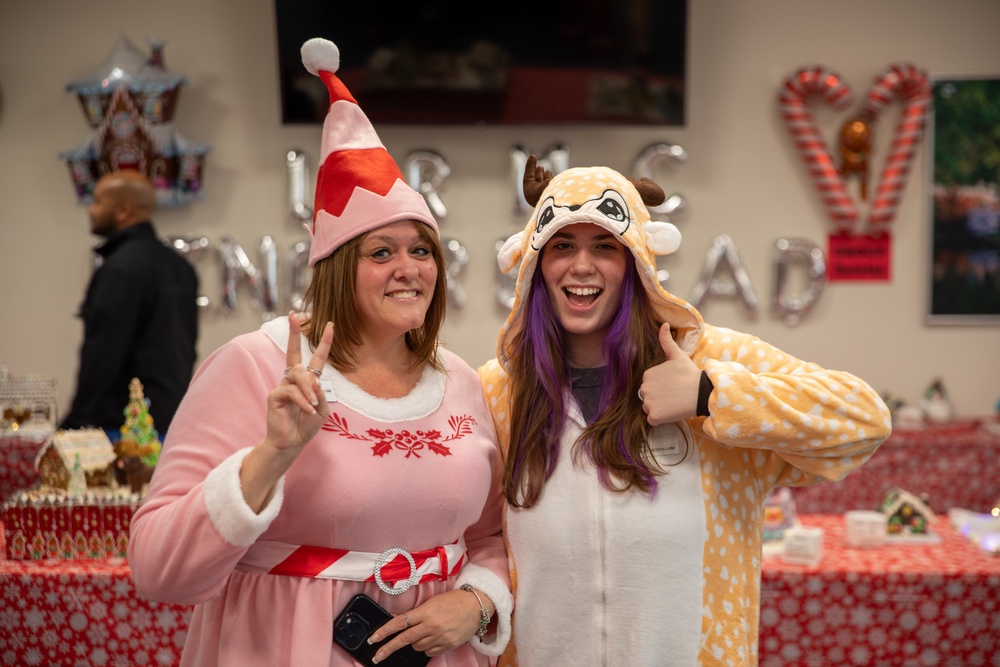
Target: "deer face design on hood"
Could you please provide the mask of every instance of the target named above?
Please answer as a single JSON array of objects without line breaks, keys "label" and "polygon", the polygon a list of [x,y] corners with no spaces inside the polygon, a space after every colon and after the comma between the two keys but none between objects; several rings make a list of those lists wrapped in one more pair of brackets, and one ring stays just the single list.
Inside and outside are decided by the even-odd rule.
[{"label": "deer face design on hood", "polygon": [[651,220],[647,207],[661,204],[665,198],[663,190],[650,179],[633,180],[608,167],[571,168],[555,176],[537,165],[535,156],[530,156],[526,164],[523,186],[526,201],[535,207],[525,229],[509,237],[503,245],[497,257],[501,271],[508,273],[519,265],[514,304],[498,340],[498,359],[504,363],[506,345],[513,333],[520,330],[525,290],[529,289],[541,250],[557,231],[569,225],[581,223],[595,224],[613,233],[633,254],[637,271],[652,302],[665,321],[681,334],[678,341],[684,349],[692,349],[702,327],[702,318],[693,306],[669,293],[660,283],[657,274],[656,256],[673,253],[680,246],[680,233],[672,223]]}]

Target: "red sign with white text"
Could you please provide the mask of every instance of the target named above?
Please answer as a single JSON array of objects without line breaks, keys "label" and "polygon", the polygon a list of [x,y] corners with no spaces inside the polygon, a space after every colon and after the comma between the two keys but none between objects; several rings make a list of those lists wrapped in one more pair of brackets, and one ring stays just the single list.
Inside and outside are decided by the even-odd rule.
[{"label": "red sign with white text", "polygon": [[827,258],[827,277],[830,282],[841,281],[859,281],[886,282],[890,280],[891,254],[891,240],[889,234],[867,235],[853,235],[840,233],[829,235]]}]

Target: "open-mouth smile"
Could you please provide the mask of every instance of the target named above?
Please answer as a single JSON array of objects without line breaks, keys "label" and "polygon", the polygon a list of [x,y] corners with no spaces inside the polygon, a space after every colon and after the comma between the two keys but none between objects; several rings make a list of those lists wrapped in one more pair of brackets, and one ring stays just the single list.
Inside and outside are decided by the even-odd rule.
[{"label": "open-mouth smile", "polygon": [[601,288],[590,286],[585,287],[570,286],[562,288],[571,304],[581,306],[585,306],[594,303],[603,291]]}]

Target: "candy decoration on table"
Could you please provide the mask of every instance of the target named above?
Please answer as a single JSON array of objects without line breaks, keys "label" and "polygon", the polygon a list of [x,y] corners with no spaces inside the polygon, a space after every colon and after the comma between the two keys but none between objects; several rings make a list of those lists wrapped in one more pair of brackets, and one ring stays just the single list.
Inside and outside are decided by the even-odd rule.
[{"label": "candy decoration on table", "polygon": [[60,152],[60,156],[68,164],[79,203],[90,203],[96,180],[104,174],[128,168],[140,171],[149,177],[156,189],[158,205],[171,207],[185,204],[202,196],[204,161],[210,146],[190,142],[176,130],[173,120],[180,88],[186,82],[186,78],[169,70],[165,65],[162,41],[151,41],[151,55],[146,55],[122,35],[107,58],[93,71],[67,84],[66,89],[76,94],[92,132],[82,145],[72,150]]},{"label": "candy decoration on table", "polygon": [[16,491],[4,503],[2,516],[6,537],[6,560],[75,559],[88,559],[123,558],[127,556],[128,533],[132,516],[141,504],[143,498],[120,489],[103,488],[89,490],[82,496],[73,496],[48,487],[35,487]]},{"label": "candy decoration on table", "polygon": [[[847,189],[844,177],[856,171],[866,177],[871,157],[870,146],[879,116],[890,103],[898,99],[903,102],[903,113],[883,168],[867,220],[869,231],[877,233],[886,232],[893,221],[916,148],[922,138],[931,91],[927,73],[910,63],[896,63],[888,66],[876,76],[866,94],[863,110],[842,126],[841,139],[842,157],[847,157],[841,168],[837,168],[807,104],[810,98],[819,96],[836,109],[844,109],[852,103],[853,95],[850,87],[837,72],[822,66],[801,67],[783,83],[778,98],[781,115],[821,195],[829,217],[839,232],[850,232],[859,219],[858,207]],[[862,199],[866,198],[867,186],[862,182]]]}]

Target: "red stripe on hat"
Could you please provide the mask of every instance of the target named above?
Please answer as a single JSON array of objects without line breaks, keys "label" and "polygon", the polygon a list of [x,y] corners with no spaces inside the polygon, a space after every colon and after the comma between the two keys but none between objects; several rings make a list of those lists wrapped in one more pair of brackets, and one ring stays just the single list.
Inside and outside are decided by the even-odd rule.
[{"label": "red stripe on hat", "polygon": [[292,576],[315,576],[350,552],[345,550],[303,546],[297,549],[284,560],[270,570],[269,574]]},{"label": "red stripe on hat", "polygon": [[323,210],[337,218],[342,214],[356,187],[365,189],[384,197],[389,192],[396,181],[403,179],[401,172],[393,159],[383,147],[366,149],[352,149],[331,153],[319,170],[317,177],[315,208],[316,212]]},{"label": "red stripe on hat", "polygon": [[335,101],[340,100],[348,101],[357,104],[356,100],[349,91],[343,82],[332,72],[324,70],[319,72],[319,76],[326,85],[330,96],[331,104]]}]

